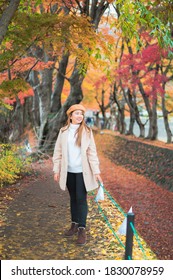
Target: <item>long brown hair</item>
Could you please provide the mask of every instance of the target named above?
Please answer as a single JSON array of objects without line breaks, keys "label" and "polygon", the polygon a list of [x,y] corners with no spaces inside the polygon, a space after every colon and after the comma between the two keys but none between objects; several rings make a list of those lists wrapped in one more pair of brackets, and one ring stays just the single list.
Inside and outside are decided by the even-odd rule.
[{"label": "long brown hair", "polygon": [[[79,127],[76,132],[77,137],[76,140],[76,145],[80,147],[81,146],[81,142],[83,129],[85,129],[87,133],[90,133],[91,130],[90,127],[87,126],[85,122],[84,117],[82,121],[79,126]],[[70,125],[71,121],[71,116],[73,112],[69,114],[66,124],[62,129],[62,131],[64,131],[68,129]]]}]

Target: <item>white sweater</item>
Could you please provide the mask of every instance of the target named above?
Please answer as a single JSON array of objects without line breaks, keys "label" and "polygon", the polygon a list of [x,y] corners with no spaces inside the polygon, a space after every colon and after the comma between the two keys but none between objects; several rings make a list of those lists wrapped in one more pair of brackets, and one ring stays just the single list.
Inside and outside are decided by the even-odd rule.
[{"label": "white sweater", "polygon": [[75,140],[76,142],[76,134],[75,136],[76,131],[79,127],[79,125],[77,124],[70,124],[70,126],[68,130],[68,172],[77,173],[83,172],[82,171],[82,164],[81,153],[81,149],[80,147],[76,145]]}]

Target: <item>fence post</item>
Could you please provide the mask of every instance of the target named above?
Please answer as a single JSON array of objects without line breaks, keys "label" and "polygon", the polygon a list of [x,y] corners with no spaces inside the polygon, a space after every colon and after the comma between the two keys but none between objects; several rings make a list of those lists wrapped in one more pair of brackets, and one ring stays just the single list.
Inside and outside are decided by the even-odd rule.
[{"label": "fence post", "polygon": [[127,224],[126,237],[125,254],[125,260],[130,260],[128,259],[132,260],[132,255],[133,239],[133,231],[131,226],[130,223],[132,223],[134,227],[134,217],[135,217],[134,213],[127,213]]}]

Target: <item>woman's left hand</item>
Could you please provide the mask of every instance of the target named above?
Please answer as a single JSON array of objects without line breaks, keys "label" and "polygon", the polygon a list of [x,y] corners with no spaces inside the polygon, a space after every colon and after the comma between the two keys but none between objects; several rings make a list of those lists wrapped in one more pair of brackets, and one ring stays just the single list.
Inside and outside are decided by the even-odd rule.
[{"label": "woman's left hand", "polygon": [[103,184],[103,181],[100,175],[101,174],[95,174],[95,178],[97,182]]}]

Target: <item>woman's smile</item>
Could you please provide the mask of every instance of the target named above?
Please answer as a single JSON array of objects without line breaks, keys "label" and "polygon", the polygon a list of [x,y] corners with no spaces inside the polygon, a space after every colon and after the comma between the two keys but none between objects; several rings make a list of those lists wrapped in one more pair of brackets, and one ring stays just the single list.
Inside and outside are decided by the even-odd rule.
[{"label": "woman's smile", "polygon": [[80,110],[77,110],[73,112],[71,116],[71,120],[73,124],[78,124],[82,122],[84,117],[83,114],[84,113]]}]

